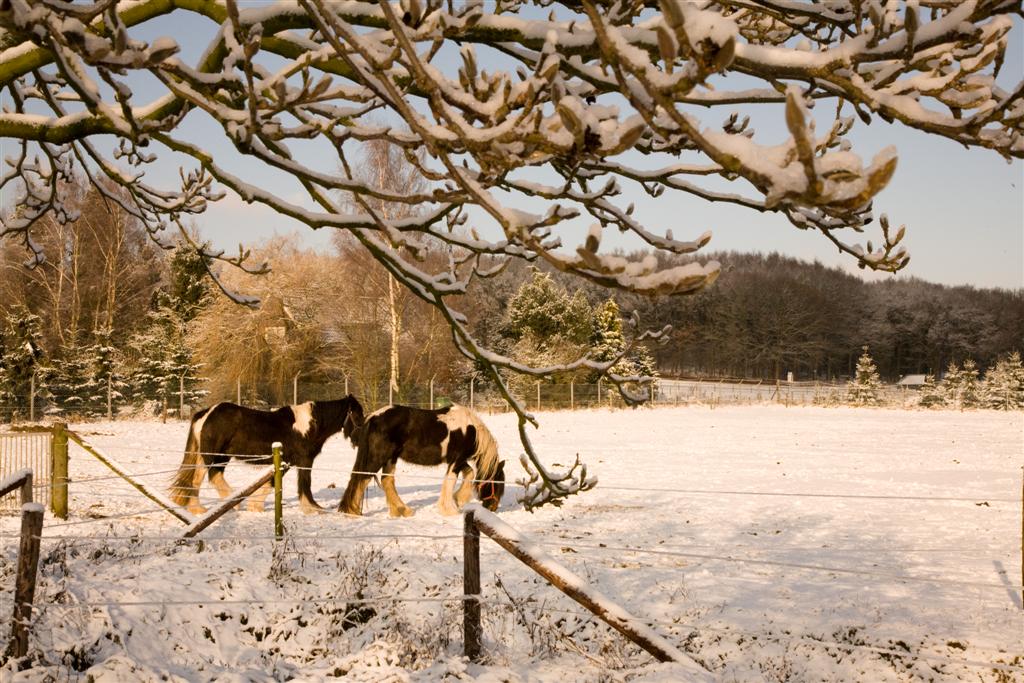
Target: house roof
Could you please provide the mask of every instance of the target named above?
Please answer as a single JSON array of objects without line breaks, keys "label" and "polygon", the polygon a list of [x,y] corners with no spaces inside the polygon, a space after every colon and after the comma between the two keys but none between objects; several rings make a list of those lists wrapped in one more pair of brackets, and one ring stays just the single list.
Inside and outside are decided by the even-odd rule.
[{"label": "house roof", "polygon": [[925,374],[910,374],[902,377],[897,384],[900,386],[920,386],[924,385],[926,376]]}]

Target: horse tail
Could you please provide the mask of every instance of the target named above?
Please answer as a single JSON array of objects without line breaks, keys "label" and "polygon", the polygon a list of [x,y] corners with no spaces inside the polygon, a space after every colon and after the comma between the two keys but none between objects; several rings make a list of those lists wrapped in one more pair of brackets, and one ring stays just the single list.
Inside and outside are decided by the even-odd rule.
[{"label": "horse tail", "polygon": [[178,505],[187,505],[198,492],[194,490],[194,481],[196,469],[199,465],[200,455],[200,435],[202,423],[211,409],[207,408],[196,413],[192,419],[187,439],[182,463],[174,477],[170,489],[171,499]]}]

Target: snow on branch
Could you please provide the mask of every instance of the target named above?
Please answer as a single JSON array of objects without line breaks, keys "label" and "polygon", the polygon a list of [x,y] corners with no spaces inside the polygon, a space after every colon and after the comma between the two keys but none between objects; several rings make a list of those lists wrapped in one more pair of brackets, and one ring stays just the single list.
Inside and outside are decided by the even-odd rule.
[{"label": "snow on branch", "polygon": [[[1002,69],[1020,0],[794,2],[790,0],[660,0],[642,3],[608,0],[478,2],[323,0],[251,4],[233,1],[153,0],[79,2],[11,0],[0,5],[0,135],[9,140],[0,169],[0,190],[10,190],[15,210],[0,218],[0,236],[24,246],[29,266],[46,259],[32,232],[42,216],[75,220],[61,200],[60,186],[84,177],[142,223],[157,242],[231,190],[246,203],[260,204],[310,227],[347,231],[415,295],[437,307],[452,327],[458,348],[490,371],[524,424],[534,421],[503,385],[502,372],[545,374],[596,365],[586,356],[560,367],[531,368],[494,352],[471,338],[452,301],[514,260],[543,261],[556,270],[614,289],[645,294],[688,295],[717,279],[719,264],[656,257],[699,253],[712,237],[703,225],[643,225],[625,189],[659,203],[679,196],[779,215],[799,229],[816,231],[863,267],[894,272],[908,264],[903,229],[873,218],[873,201],[897,170],[897,150],[889,147],[864,158],[848,140],[853,127],[875,121],[894,122],[1009,158],[1024,158],[1024,84],[1008,82]],[[405,194],[347,171],[347,159],[364,143],[381,144],[403,155],[424,181],[419,190]],[[537,487],[530,504],[556,501],[588,486],[583,464],[559,475],[545,470],[522,432]],[[768,144],[733,107],[761,103],[753,117],[786,124],[787,140]],[[601,249],[608,230],[635,236],[655,253],[631,258]],[[188,57],[175,39],[183,15],[206,48]],[[202,257],[261,273],[266,265],[192,245]],[[145,172],[158,160],[183,167],[177,183],[153,183]],[[610,376],[628,400],[642,400],[644,379]],[[443,245],[447,259],[423,261],[423,245]],[[338,193],[351,198],[355,213],[337,207]],[[374,206],[416,207],[386,216]],[[235,160],[212,152],[229,147]]]}]

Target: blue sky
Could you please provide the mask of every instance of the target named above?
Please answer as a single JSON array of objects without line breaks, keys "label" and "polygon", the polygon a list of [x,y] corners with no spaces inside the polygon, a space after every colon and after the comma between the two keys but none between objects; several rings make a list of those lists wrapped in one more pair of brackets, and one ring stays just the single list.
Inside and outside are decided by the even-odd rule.
[{"label": "blue sky", "polygon": [[[1019,160],[1009,163],[990,151],[971,149],[875,118],[870,127],[858,121],[849,139],[865,161],[887,145],[896,145],[900,161],[894,179],[875,201],[876,214],[886,213],[894,225],[907,224],[906,245],[911,253],[911,263],[898,277],[914,276],[946,284],[1012,288],[1024,287],[1024,164]],[[627,187],[635,195],[623,201],[636,201],[638,217],[655,233],[671,228],[676,239],[691,239],[708,230],[714,234],[708,250],[773,251],[800,258],[816,259],[863,275],[850,257],[841,255],[822,235],[797,230],[779,216],[706,203],[678,193],[666,193],[656,200]],[[259,206],[247,205],[231,194],[195,220],[202,234],[218,246],[234,252],[240,242],[250,247],[274,235],[297,234],[303,244],[320,249],[331,248],[328,231],[317,232]],[[208,145],[220,162],[255,184],[270,187],[300,202],[301,194],[295,181],[243,159],[224,142],[222,133],[198,112],[187,117],[187,139]],[[191,62],[211,33],[209,24],[187,13],[135,34],[144,39],[169,34],[182,44],[184,58]],[[760,107],[753,121],[760,143],[775,144],[787,137],[781,107]],[[1015,82],[1024,76],[1024,26],[1018,18],[1001,82]],[[149,168],[148,179],[172,183],[183,160],[168,155]],[[639,242],[616,241],[609,236],[602,248],[639,248]],[[710,115],[702,110],[694,112],[709,126],[728,114],[727,110]],[[325,159],[311,148],[302,158],[317,166]],[[141,82],[131,84],[137,95],[145,97],[152,88]],[[729,190],[750,194],[742,181]],[[870,228],[861,239],[878,237]],[[867,277],[895,277],[887,274]]]}]

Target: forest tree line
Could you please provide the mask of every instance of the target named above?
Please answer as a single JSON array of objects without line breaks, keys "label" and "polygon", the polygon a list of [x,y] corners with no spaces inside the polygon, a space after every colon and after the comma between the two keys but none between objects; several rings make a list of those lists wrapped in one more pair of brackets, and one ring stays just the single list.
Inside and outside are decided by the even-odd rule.
[{"label": "forest tree line", "polygon": [[[477,370],[454,349],[449,328],[438,312],[392,282],[379,264],[339,232],[330,253],[309,251],[282,237],[253,249],[272,263],[271,273],[254,277],[226,267],[219,275],[227,286],[262,298],[257,310],[239,306],[220,294],[205,275],[206,265],[188,249],[160,250],[136,221],[92,190],[80,190],[73,200],[80,217],[64,223],[47,216],[37,233],[50,258],[40,267],[24,268],[25,248],[10,239],[0,244],[0,401],[9,410],[26,405],[30,393],[59,408],[100,414],[109,399],[119,406],[149,402],[193,405],[242,395],[244,402],[288,403],[294,376],[334,394],[343,380],[378,404],[390,380],[396,378],[396,400],[410,401],[413,387],[460,382]],[[560,274],[517,261],[466,295],[461,303],[477,339],[523,362],[546,366],[565,363],[590,349],[595,360],[610,360],[624,351],[634,311],[642,328],[674,327],[666,344],[633,348],[613,371],[624,374],[775,379],[844,379],[853,375],[862,346],[869,346],[881,377],[889,382],[911,373],[940,374],[948,364],[973,359],[982,370],[1021,347],[1024,339],[1024,292],[945,286],[905,278],[868,283],[841,270],[778,255],[719,253],[705,256],[721,261],[724,271],[716,285],[694,296],[645,298],[567,282]],[[586,382],[597,379],[589,369],[546,380]],[[388,352],[397,329],[396,356]],[[526,380],[509,377],[514,389]]]}]

